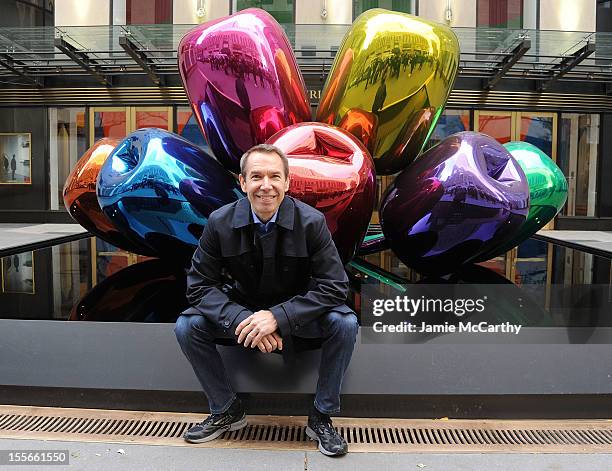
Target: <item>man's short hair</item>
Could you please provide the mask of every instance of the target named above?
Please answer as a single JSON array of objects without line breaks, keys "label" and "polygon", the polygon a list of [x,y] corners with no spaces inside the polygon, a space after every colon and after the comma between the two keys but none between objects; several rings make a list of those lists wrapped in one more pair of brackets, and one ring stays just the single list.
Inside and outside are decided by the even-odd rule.
[{"label": "man's short hair", "polygon": [[287,157],[283,151],[279,148],[273,145],[267,144],[259,144],[252,147],[245,152],[242,156],[240,160],[240,171],[241,175],[245,178],[247,177],[246,172],[248,158],[252,152],[272,153],[277,154],[282,161],[285,178],[288,178],[289,174],[289,163]]}]

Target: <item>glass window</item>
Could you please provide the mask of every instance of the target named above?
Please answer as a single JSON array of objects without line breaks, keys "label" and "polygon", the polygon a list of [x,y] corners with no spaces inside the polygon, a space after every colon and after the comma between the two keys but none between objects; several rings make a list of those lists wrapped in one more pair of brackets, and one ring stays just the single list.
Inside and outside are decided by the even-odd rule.
[{"label": "glass window", "polygon": [[157,128],[167,130],[169,130],[169,114],[168,110],[149,110],[140,108],[135,110],[135,118],[134,127],[135,129],[152,128]]},{"label": "glass window", "polygon": [[250,8],[258,8],[266,10],[269,13],[281,24],[294,24],[294,4],[293,0],[234,0],[233,7],[234,12]]},{"label": "glass window", "polygon": [[568,181],[568,200],[563,210],[563,214],[569,216],[595,216],[595,211],[597,192],[597,166],[599,135],[599,115],[595,114],[563,113],[561,117],[559,146],[557,162]]},{"label": "glass window", "polygon": [[367,10],[375,8],[383,8],[389,10],[407,13],[413,13],[413,6],[414,2],[411,0],[354,0],[353,5],[353,18],[355,18]]},{"label": "glass window", "polygon": [[522,114],[520,118],[520,141],[522,141],[530,143],[537,147],[550,157],[554,159],[553,150],[553,124],[554,120],[552,116],[546,116]]},{"label": "glass window", "polygon": [[482,27],[494,27],[514,29],[518,29],[522,28],[522,15],[523,17],[522,7],[523,0],[478,0],[477,5],[477,26]]},{"label": "glass window", "polygon": [[432,147],[450,135],[460,132],[471,130],[470,123],[470,114],[469,110],[445,110],[440,116],[428,143],[427,146],[428,148]]},{"label": "glass window", "polygon": [[173,0],[127,0],[126,5],[126,24],[172,24],[173,20]]},{"label": "glass window", "polygon": [[475,111],[475,130],[488,135],[492,137],[502,144],[508,143],[513,140],[512,112],[481,111]]},{"label": "glass window", "polygon": [[49,170],[50,186],[50,210],[63,209],[63,186],[71,170],[87,149],[87,139],[85,123],[85,108],[49,108],[50,162]]},{"label": "glass window", "polygon": [[213,155],[202,134],[190,107],[177,107],[177,120],[176,132],[178,134],[194,144],[200,147],[211,155]]},{"label": "glass window", "polygon": [[128,117],[125,109],[119,109],[115,110],[93,110],[93,130],[94,142],[105,137],[118,138],[120,139],[126,137],[128,133],[127,123]]},{"label": "glass window", "polygon": [[91,288],[91,267],[85,262],[91,252],[90,239],[82,239],[82,240],[54,246],[40,252],[51,252],[53,272],[52,279],[54,308],[53,309],[54,316],[63,319],[67,319],[79,301]]},{"label": "glass window", "polygon": [[54,2],[47,0],[16,0],[14,1],[4,1],[0,2],[2,9],[2,14],[0,17],[0,27],[23,27],[46,26],[54,26]]}]

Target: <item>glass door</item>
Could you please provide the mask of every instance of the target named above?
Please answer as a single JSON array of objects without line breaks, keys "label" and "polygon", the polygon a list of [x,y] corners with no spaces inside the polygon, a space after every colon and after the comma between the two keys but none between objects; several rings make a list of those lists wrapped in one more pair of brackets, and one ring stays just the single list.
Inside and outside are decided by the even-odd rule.
[{"label": "glass door", "polygon": [[147,128],[158,128],[166,130],[173,131],[173,118],[172,107],[130,107],[130,132],[138,129]]},{"label": "glass door", "polygon": [[561,131],[558,164],[568,180],[568,201],[562,213],[568,216],[595,216],[597,171],[597,162],[599,139],[599,114],[562,113],[560,125]]},{"label": "glass door", "polygon": [[118,138],[119,139],[124,138],[129,132],[129,116],[127,107],[114,107],[112,108],[90,108],[89,112],[90,120],[90,145],[99,140],[106,137]]},{"label": "glass door", "polygon": [[[595,209],[597,197],[597,168],[599,137],[599,114],[571,113],[562,113],[560,125],[561,133],[559,141],[558,165],[566,176],[568,181],[568,200],[561,214],[568,216],[595,216]],[[581,283],[588,284],[592,282],[592,278],[594,258],[592,254],[581,254],[576,251],[566,250],[566,255],[563,262],[566,283]]]},{"label": "glass door", "polygon": [[474,130],[488,135],[494,138],[503,145],[513,140],[516,133],[516,113],[499,111],[485,111],[477,110],[474,114]]},{"label": "glass door", "polygon": [[[474,126],[475,130],[489,135],[503,144],[513,141],[521,141],[528,142],[539,148],[549,156],[556,161],[557,147],[557,117],[556,113],[528,112],[475,111]],[[516,248],[497,258],[483,264],[503,274],[517,284],[551,284],[551,256],[548,252],[547,244],[529,239]],[[553,220],[543,229],[551,229],[555,226]]]},{"label": "glass door", "polygon": [[[474,112],[474,130],[488,135],[494,138],[502,144],[512,141],[516,133],[516,114],[512,112],[492,111],[484,111],[478,110]],[[513,250],[497,257],[482,263],[482,265],[508,278],[512,276],[511,271]]]},{"label": "glass door", "polygon": [[[107,137],[120,139],[125,137],[130,133],[138,129],[153,127],[173,131],[173,116],[172,107],[146,107],[134,107],[90,108],[90,145],[100,139]],[[91,245],[92,255],[92,280],[94,285],[98,282],[121,269],[148,258],[143,256],[124,251],[96,237]]]},{"label": "glass door", "polygon": [[120,139],[126,137],[130,133],[138,129],[155,127],[166,130],[173,131],[173,116],[172,107],[142,107],[105,107],[103,108],[93,107],[89,109],[90,127],[90,145],[102,138],[109,137]]},{"label": "glass door", "polygon": [[[552,277],[552,246],[544,242],[528,239],[513,250],[512,279],[517,284],[533,284],[538,285],[543,284],[550,285]],[[517,112],[517,131],[516,140],[528,142],[536,146],[555,161],[557,150],[557,115],[553,113],[545,113],[539,112],[535,113]],[[546,225],[543,229],[554,229],[554,220]]]},{"label": "glass door", "polygon": [[[93,107],[89,109],[90,142],[90,146],[99,140],[105,138],[110,138],[121,139],[127,136],[130,130],[130,115],[128,107]],[[131,254],[127,253],[97,237],[93,237],[91,245],[92,275],[91,277],[93,285],[122,268],[128,265],[128,258]]]}]

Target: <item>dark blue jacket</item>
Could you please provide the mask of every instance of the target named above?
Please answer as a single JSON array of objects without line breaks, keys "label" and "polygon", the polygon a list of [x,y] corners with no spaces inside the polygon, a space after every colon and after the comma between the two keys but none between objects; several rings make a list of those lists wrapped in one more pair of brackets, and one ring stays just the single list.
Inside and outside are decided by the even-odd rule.
[{"label": "dark blue jacket", "polygon": [[286,195],[279,208],[275,228],[261,237],[254,228],[249,200],[245,198],[222,207],[211,214],[193,257],[187,280],[187,297],[192,307],[183,314],[200,314],[215,322],[228,333],[237,326],[236,322],[261,309],[268,309],[274,314],[282,336],[299,335],[300,328],[333,308],[350,313],[350,309],[344,305],[348,292],[348,279],[322,212]]}]

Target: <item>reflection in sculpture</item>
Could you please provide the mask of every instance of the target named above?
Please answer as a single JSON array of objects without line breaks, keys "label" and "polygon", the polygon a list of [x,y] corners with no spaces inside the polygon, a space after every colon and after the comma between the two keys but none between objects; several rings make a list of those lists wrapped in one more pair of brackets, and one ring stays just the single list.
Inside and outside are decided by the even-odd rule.
[{"label": "reflection in sculpture", "polygon": [[198,147],[176,135],[160,129],[149,128],[136,131],[128,136],[113,150],[100,170],[97,185],[98,200],[104,213],[123,234],[136,244],[147,246],[155,254],[185,261],[190,259],[208,216],[214,210],[243,196],[236,181],[220,164]]},{"label": "reflection in sculpture", "polygon": [[324,213],[327,223],[340,256],[344,263],[348,263],[355,253],[365,236],[372,213],[376,187],[376,180],[373,162],[368,152],[362,144],[350,134],[336,127],[317,123],[302,123],[283,129],[266,142],[279,147],[288,156],[290,172],[290,185],[288,194],[314,207]]},{"label": "reflection in sculpture", "polygon": [[370,9],[358,17],[345,37],[339,50],[324,88],[317,114],[317,121],[336,125],[356,135],[367,147],[373,157],[379,174],[392,174],[401,170],[418,156],[426,143],[444,107],[456,76],[459,62],[459,43],[449,27],[406,14],[379,9]]},{"label": "reflection in sculpture", "polygon": [[247,9],[230,16],[209,22],[195,28],[185,35],[179,46],[179,70],[194,113],[214,155],[228,170],[237,173],[241,155],[252,146],[264,142],[276,132],[292,124],[310,120],[311,113],[303,80],[288,40],[282,28],[271,15],[261,9]]},{"label": "reflection in sculpture", "polygon": [[495,247],[507,242],[526,219],[529,206],[529,189],[526,177],[519,165],[506,149],[491,137],[473,131],[454,134],[423,154],[400,174],[389,188],[383,200],[380,213],[383,232],[391,248],[406,265],[426,274],[448,273],[490,251]]},{"label": "reflection in sculpture", "polygon": [[493,252],[484,255],[479,258],[485,260],[502,254],[525,241],[552,220],[561,210],[567,199],[568,185],[564,175],[554,161],[535,145],[525,142],[511,142],[503,145],[517,161],[525,173],[529,185],[530,199],[530,206],[528,215],[525,221],[511,239],[505,243],[495,248]]},{"label": "reflection in sculpture", "polygon": [[[443,109],[457,73],[459,54],[458,40],[448,27],[404,14],[377,9],[366,11],[355,22],[343,41],[324,89],[317,115],[319,123],[312,123],[304,84],[288,41],[280,25],[264,10],[250,9],[198,26],[184,37],[179,46],[179,68],[195,117],[216,159],[188,141],[160,129],[138,130],[122,141],[100,140],[85,154],[66,182],[65,203],[72,216],[90,231],[117,246],[136,253],[166,257],[182,265],[189,260],[210,212],[243,196],[234,176],[242,153],[255,144],[265,142],[279,146],[289,155],[291,184],[289,193],[323,212],[342,259],[347,264],[356,253],[363,255],[391,248],[406,265],[420,272],[435,276],[456,271],[465,264],[485,260],[506,251],[530,236],[556,215],[566,200],[567,184],[556,165],[534,147],[523,143],[510,143],[507,150],[487,135],[469,132],[457,133],[420,155]],[[365,238],[375,201],[376,185],[375,167],[380,174],[400,172],[384,197],[379,211],[383,234],[374,230]],[[97,203],[93,195],[97,179]]]},{"label": "reflection in sculpture", "polygon": [[188,305],[185,293],[186,289],[186,278],[183,270],[175,265],[164,260],[152,259],[135,264],[122,269],[106,278],[87,293],[73,308],[68,320],[87,321],[105,321],[118,322],[122,321],[141,322],[174,322],[178,316]]},{"label": "reflection in sculpture", "polygon": [[147,255],[153,255],[153,253],[146,245],[135,243],[124,236],[102,212],[96,196],[96,182],[100,169],[108,156],[119,142],[116,138],[105,138],[96,142],[79,160],[70,173],[65,183],[63,191],[64,204],[72,217],[91,233],[100,237],[115,246],[131,252]]}]

